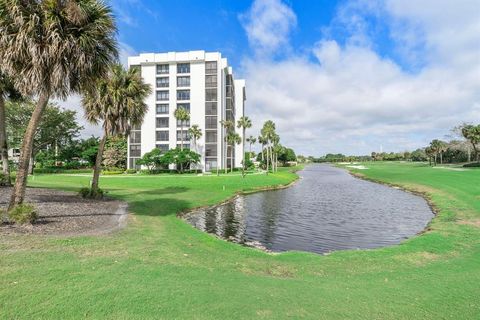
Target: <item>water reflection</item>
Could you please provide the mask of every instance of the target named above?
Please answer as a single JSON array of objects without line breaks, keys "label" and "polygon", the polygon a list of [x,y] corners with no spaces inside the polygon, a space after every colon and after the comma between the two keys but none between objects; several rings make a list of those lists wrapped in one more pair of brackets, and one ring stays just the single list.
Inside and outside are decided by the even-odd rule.
[{"label": "water reflection", "polygon": [[417,196],[392,188],[354,178],[343,170],[325,165],[308,166],[301,174],[302,179],[292,187],[281,190],[263,192],[245,196],[240,196],[227,203],[215,207],[194,211],[185,216],[186,220],[197,228],[231,241],[246,244],[256,243],[272,251],[301,250],[321,253],[333,250],[364,248],[374,248],[397,243],[423,230],[433,215],[425,200]]}]

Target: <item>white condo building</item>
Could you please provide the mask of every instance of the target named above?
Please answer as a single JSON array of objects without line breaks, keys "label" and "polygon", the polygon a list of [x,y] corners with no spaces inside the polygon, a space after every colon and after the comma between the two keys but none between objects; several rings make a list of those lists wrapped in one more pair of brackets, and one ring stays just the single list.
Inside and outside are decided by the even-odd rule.
[{"label": "white condo building", "polygon": [[[238,145],[234,148],[228,148],[225,141],[226,131],[221,124],[221,120],[231,120],[235,122],[244,115],[244,110],[246,97],[244,80],[235,80],[232,69],[219,52],[191,51],[187,52],[150,53],[128,58],[128,66],[140,68],[143,80],[151,86],[153,92],[147,99],[148,111],[141,127],[133,128],[128,141],[128,168],[139,168],[135,161],[155,147],[165,151],[181,145],[181,124],[174,118],[175,108],[182,107],[190,112],[190,121],[183,126],[183,135],[184,147],[190,148],[201,155],[201,162],[198,168],[207,171],[217,168],[221,169],[235,167],[241,167],[242,155],[242,144]],[[202,136],[194,145],[188,135],[188,128],[192,125],[198,125],[202,131]],[[241,129],[236,129],[237,133],[242,136]]]}]

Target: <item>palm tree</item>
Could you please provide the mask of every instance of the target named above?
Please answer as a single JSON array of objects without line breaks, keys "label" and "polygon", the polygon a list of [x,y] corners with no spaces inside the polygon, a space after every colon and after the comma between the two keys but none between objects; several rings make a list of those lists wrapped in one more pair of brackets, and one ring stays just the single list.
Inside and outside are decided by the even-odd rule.
[{"label": "palm tree", "polygon": [[11,185],[11,179],[8,158],[8,150],[6,128],[6,119],[5,100],[6,98],[15,99],[19,99],[20,97],[19,93],[15,90],[11,81],[8,76],[0,72],[0,156],[2,159],[2,166],[3,174],[6,180],[6,185]]},{"label": "palm tree", "polygon": [[192,125],[192,127],[188,129],[188,132],[190,137],[193,141],[194,147],[194,151],[198,153],[197,150],[197,140],[201,138],[202,134],[202,130],[200,129],[198,125]]},{"label": "palm tree", "polygon": [[[233,131],[229,131],[226,137],[227,145],[227,146],[230,145],[233,149],[236,144],[240,144],[242,141],[242,140],[239,134]],[[231,172],[233,172],[234,166],[233,161],[233,157],[231,160]]]},{"label": "palm tree", "polygon": [[272,168],[275,173],[278,169],[278,153],[281,148],[281,147],[279,144],[280,138],[278,134],[274,134],[272,137],[272,142],[273,146],[272,151],[273,149],[272,164]]},{"label": "palm tree", "polygon": [[[235,123],[233,121],[229,120],[221,120],[220,122],[221,124],[224,128],[226,133],[225,140],[227,145],[226,146],[225,163],[225,173],[229,172],[228,171],[227,165],[228,159],[228,154],[229,142],[227,138],[228,138],[228,133],[232,132],[233,131],[235,127]],[[231,162],[231,167],[233,167],[233,165]]]},{"label": "palm tree", "polygon": [[461,133],[464,138],[469,141],[473,148],[474,152],[474,156],[477,162],[479,161],[479,153],[478,146],[477,146],[480,142],[480,125],[463,124],[460,128],[461,129]]},{"label": "palm tree", "polygon": [[271,161],[273,167],[273,153],[271,149],[271,143],[276,133],[275,132],[275,124],[272,120],[267,120],[264,124],[261,130],[261,135],[266,139],[267,151],[267,173],[269,169],[269,162]]},{"label": "palm tree", "polygon": [[256,143],[257,141],[257,139],[253,136],[248,136],[250,137],[245,140],[249,143],[249,151],[251,155],[252,152],[252,145]]},{"label": "palm tree", "polygon": [[118,56],[116,36],[116,28],[111,8],[99,0],[54,1],[44,0],[33,0],[13,1],[1,0],[0,5],[0,64],[2,71],[11,77],[15,87],[23,96],[37,96],[38,100],[23,139],[16,180],[9,206],[9,210],[15,205],[23,202],[34,135],[50,98],[65,98],[72,93],[77,93],[92,87],[95,79],[106,73],[108,64]]},{"label": "palm tree", "polygon": [[184,108],[183,107],[179,107],[175,110],[174,115],[177,121],[180,121],[181,135],[181,150],[183,150],[183,127],[185,122],[189,120],[190,120],[190,115],[188,111]]},{"label": "palm tree", "polygon": [[261,148],[262,162],[266,161],[265,160],[265,146],[267,143],[267,138],[262,135],[261,134],[258,138],[258,142],[261,144]]},{"label": "palm tree", "polygon": [[237,122],[237,128],[242,129],[242,175],[244,178],[245,174],[245,133],[247,128],[251,128],[252,124],[251,120],[247,117],[246,116],[242,116]]},{"label": "palm tree", "polygon": [[141,125],[148,108],[144,101],[151,91],[150,86],[144,83],[138,69],[132,68],[128,71],[118,64],[114,64],[106,77],[97,80],[95,89],[87,91],[83,96],[82,103],[85,110],[85,116],[88,121],[93,124],[97,124],[102,121],[104,134],[100,142],[96,159],[91,189],[94,195],[98,190],[99,177],[105,144],[108,137],[119,135],[128,135],[131,127]]}]

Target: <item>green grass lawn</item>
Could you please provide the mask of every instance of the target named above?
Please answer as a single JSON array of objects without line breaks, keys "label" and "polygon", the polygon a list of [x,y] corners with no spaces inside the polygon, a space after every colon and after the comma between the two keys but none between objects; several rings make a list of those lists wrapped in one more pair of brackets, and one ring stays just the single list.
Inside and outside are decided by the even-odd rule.
[{"label": "green grass lawn", "polygon": [[[480,319],[480,170],[457,171],[446,169],[435,169],[419,164],[383,163],[367,163],[368,170],[353,170],[368,177],[427,193],[439,213],[430,225],[431,230],[400,245],[381,249],[336,252],[327,256],[298,252],[270,254],[223,241],[197,230],[175,217],[178,211],[219,202],[239,191],[288,183],[295,179],[295,175],[286,171],[271,175],[203,177],[159,177],[155,176],[125,177],[110,176],[101,179],[101,185],[114,197],[128,201],[132,215],[126,229],[107,236],[87,237],[0,236],[0,319],[67,319],[71,318],[146,319],[298,319]],[[33,186],[75,190],[88,185],[90,177],[62,175],[39,175],[29,182]]]}]

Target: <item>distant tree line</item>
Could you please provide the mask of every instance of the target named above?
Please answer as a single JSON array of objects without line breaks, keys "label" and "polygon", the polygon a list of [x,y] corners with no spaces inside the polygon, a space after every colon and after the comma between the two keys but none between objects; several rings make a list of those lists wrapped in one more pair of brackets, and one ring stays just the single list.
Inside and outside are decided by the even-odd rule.
[{"label": "distant tree line", "polygon": [[474,166],[478,165],[480,158],[480,124],[476,125],[470,124],[463,124],[451,130],[459,138],[448,141],[437,139],[432,140],[428,146],[411,151],[397,152],[373,152],[369,155],[355,156],[340,154],[330,154],[320,157],[307,157],[299,156],[299,162],[317,162],[315,163],[330,162],[379,161],[408,161],[429,162],[430,165],[461,163],[467,163],[466,166]]}]

